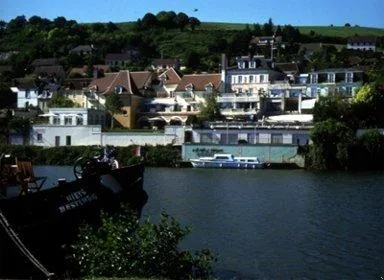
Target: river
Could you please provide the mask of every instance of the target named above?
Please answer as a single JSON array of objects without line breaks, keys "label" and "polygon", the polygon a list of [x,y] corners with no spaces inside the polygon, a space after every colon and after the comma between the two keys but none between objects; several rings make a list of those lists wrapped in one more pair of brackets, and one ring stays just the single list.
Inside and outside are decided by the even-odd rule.
[{"label": "river", "polygon": [[[158,221],[161,211],[165,211],[186,226],[191,226],[192,232],[182,243],[182,248],[193,250],[208,248],[218,254],[218,260],[214,267],[216,275],[222,279],[383,279],[384,275],[384,174],[376,172],[368,173],[314,173],[301,170],[229,170],[195,169],[146,168],[144,186],[149,196],[148,202],[144,208],[143,217],[150,216],[153,221]],[[36,167],[36,175],[45,174],[50,177],[71,177],[73,171],[68,167]]]}]

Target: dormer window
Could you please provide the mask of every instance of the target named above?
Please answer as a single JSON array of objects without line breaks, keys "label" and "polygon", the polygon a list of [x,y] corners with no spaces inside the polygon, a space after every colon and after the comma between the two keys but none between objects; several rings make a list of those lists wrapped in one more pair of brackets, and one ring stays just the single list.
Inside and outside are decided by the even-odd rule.
[{"label": "dormer window", "polygon": [[193,84],[187,84],[185,88],[187,92],[188,90],[189,92],[193,90]]},{"label": "dormer window", "polygon": [[124,88],[123,86],[116,86],[115,88],[115,92],[119,94],[121,94],[123,92]]},{"label": "dormer window", "polygon": [[205,87],[205,91],[209,93],[212,93],[213,89],[213,84],[211,83],[207,84]]}]

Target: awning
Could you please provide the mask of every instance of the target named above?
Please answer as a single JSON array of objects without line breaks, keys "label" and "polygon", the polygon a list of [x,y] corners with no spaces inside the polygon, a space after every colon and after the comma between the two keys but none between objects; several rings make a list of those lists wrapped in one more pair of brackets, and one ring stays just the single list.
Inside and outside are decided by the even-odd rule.
[{"label": "awning", "polygon": [[151,100],[147,103],[150,104],[168,105],[174,105],[178,103],[172,98],[157,98],[152,100]]},{"label": "awning", "polygon": [[57,114],[51,113],[44,113],[46,114],[41,114],[37,116],[43,117],[47,117],[58,116]]},{"label": "awning", "polygon": [[303,100],[301,104],[301,109],[313,109],[316,101],[318,100],[316,99],[310,99],[306,100]]}]

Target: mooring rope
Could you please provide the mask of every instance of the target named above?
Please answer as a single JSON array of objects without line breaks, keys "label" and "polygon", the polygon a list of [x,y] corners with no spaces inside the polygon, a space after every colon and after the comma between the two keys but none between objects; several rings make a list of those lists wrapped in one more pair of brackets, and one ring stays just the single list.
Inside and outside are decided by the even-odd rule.
[{"label": "mooring rope", "polygon": [[54,275],[54,273],[50,273],[34,256],[26,247],[17,235],[16,233],[11,227],[5,216],[3,214],[1,210],[0,211],[0,223],[3,228],[4,228],[6,232],[13,242],[17,247],[36,267],[37,268],[48,278],[46,279],[52,279]]}]

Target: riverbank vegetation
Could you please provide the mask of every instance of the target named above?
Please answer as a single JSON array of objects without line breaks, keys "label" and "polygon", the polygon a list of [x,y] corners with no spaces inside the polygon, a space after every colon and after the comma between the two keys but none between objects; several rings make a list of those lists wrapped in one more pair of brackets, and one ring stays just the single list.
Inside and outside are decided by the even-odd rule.
[{"label": "riverbank vegetation", "polygon": [[126,277],[130,276],[151,278],[172,279],[206,279],[212,277],[212,265],[216,259],[212,251],[205,249],[193,253],[189,251],[179,249],[179,244],[190,232],[190,228],[181,226],[179,222],[165,213],[161,213],[161,218],[158,224],[152,223],[149,218],[140,223],[136,215],[127,206],[123,206],[121,212],[112,214],[101,213],[101,225],[96,229],[86,225],[81,228],[77,242],[72,246],[74,260],[82,275],[88,277]]},{"label": "riverbank vegetation", "polygon": [[361,87],[351,100],[346,99],[337,94],[331,94],[327,97],[322,97],[315,103],[314,112],[314,126],[311,132],[311,137],[313,144],[308,147],[306,154],[306,164],[309,169],[326,170],[339,169],[354,170],[361,170],[384,169],[384,136],[379,129],[384,127],[384,113],[382,109],[384,105],[384,76],[382,72],[375,76],[372,82]]},{"label": "riverbank vegetation", "polygon": [[[73,165],[76,159],[80,157],[93,157],[102,153],[102,148],[98,146],[66,146],[45,148],[36,146],[7,145],[5,146],[0,146],[0,153],[10,153],[19,158],[28,159],[32,161],[34,165]],[[178,167],[181,161],[181,151],[180,147],[175,147],[171,145],[161,146],[152,146],[148,145],[140,147],[140,154],[138,154],[138,145],[133,145],[125,147],[116,147],[117,151],[117,159],[123,166],[141,161],[148,167]]]}]

